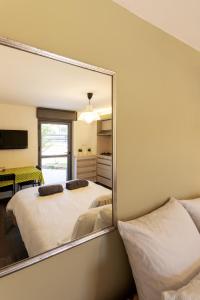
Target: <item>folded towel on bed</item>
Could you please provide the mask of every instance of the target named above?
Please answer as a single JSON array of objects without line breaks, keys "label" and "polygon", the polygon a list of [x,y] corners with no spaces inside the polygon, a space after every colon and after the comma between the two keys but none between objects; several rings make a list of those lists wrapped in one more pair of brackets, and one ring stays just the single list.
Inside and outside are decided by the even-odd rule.
[{"label": "folded towel on bed", "polygon": [[83,179],[78,179],[76,180],[72,180],[66,183],[66,189],[71,190],[72,190],[88,186],[88,181]]},{"label": "folded towel on bed", "polygon": [[54,184],[52,185],[48,185],[40,186],[38,189],[39,195],[41,196],[45,196],[57,193],[63,192],[63,186],[60,184]]}]

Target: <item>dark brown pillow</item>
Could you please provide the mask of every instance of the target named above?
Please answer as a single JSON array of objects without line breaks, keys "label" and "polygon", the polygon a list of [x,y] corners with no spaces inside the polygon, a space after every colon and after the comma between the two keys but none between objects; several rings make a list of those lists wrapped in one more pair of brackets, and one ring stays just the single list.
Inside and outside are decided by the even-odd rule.
[{"label": "dark brown pillow", "polygon": [[72,190],[88,186],[88,181],[83,179],[79,179],[75,180],[72,180],[67,182],[66,185],[66,189],[71,190]]},{"label": "dark brown pillow", "polygon": [[40,186],[38,189],[39,194],[40,196],[44,196],[53,194],[63,192],[63,186],[60,184],[54,184],[52,185],[48,185]]}]

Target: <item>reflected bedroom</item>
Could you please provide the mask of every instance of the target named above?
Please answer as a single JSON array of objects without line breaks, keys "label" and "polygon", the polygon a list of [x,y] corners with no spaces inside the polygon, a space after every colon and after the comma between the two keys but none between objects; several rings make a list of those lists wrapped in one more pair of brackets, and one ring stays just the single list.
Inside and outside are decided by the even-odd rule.
[{"label": "reflected bedroom", "polygon": [[9,47],[5,45],[0,45],[0,65],[4,75],[0,82],[0,269],[16,263],[43,254],[93,234],[113,225],[112,215],[113,159],[112,76],[96,70],[82,67],[36,54]]}]

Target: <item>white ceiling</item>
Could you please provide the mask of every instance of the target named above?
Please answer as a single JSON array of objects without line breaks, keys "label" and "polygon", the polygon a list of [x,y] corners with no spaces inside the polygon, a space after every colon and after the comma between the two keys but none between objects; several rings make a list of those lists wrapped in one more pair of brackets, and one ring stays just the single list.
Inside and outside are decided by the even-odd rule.
[{"label": "white ceiling", "polygon": [[156,26],[192,47],[199,51],[200,49],[200,0],[112,0],[120,5],[124,7],[136,15]]},{"label": "white ceiling", "polygon": [[104,109],[111,106],[111,76],[102,74],[53,60],[28,53],[15,49],[0,45],[0,103],[16,104],[54,108],[80,111],[88,104],[87,95],[86,97],[87,92],[93,92],[94,94],[91,102],[94,108],[98,110]]}]

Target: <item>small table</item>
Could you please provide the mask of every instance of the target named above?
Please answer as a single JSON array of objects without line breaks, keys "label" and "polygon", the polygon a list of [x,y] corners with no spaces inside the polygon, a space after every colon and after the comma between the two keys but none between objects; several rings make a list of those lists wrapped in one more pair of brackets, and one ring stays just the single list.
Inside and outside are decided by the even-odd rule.
[{"label": "small table", "polygon": [[[36,168],[36,167],[31,166],[29,167],[23,167],[17,168],[7,169],[4,171],[0,171],[0,175],[15,174],[16,178],[15,179],[15,184],[28,181],[35,180],[41,183],[44,183],[44,179],[43,176],[42,171]],[[3,181],[1,182],[0,183],[0,187],[4,187],[12,184],[14,182],[10,181]]]}]

